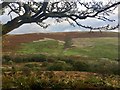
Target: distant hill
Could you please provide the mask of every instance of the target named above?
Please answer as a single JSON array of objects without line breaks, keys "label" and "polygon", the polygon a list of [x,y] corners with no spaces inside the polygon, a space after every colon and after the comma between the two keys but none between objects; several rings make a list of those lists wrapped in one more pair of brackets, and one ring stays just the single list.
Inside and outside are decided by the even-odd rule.
[{"label": "distant hill", "polygon": [[86,32],[59,32],[55,33],[35,33],[29,34],[15,35],[7,35],[3,37],[3,52],[9,49],[10,49],[14,48],[13,49],[19,45],[19,44],[24,43],[35,41],[46,38],[50,38],[63,41],[66,37],[73,38],[92,38],[107,37],[118,37],[118,33],[114,32],[101,32],[103,33],[97,32],[92,33]]}]

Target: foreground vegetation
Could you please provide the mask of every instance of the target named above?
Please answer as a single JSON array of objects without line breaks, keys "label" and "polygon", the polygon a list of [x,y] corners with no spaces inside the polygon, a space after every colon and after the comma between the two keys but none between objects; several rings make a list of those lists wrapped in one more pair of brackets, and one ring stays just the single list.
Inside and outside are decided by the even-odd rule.
[{"label": "foreground vegetation", "polygon": [[23,43],[17,50],[14,54],[10,53],[12,54],[3,53],[3,64],[2,68],[3,74],[3,89],[17,88],[17,90],[37,90],[41,88],[71,88],[98,88],[101,90],[100,88],[109,88],[107,89],[116,88],[120,88],[120,73],[118,55],[118,42],[117,38],[112,38],[109,37],[105,38],[78,38],[74,39],[68,38],[66,40],[62,41],[55,40],[49,39],[27,43]]},{"label": "foreground vegetation", "polygon": [[61,88],[61,90],[63,90],[63,88],[68,89],[66,88],[70,88],[71,90],[79,88],[99,88],[97,89],[101,90],[105,88],[109,90],[117,88],[120,88],[120,82],[119,84],[120,78],[118,75],[107,75],[105,74],[103,75],[95,73],[78,72],[73,72],[75,71],[70,72],[64,71],[44,71],[34,72],[30,71],[28,75],[28,71],[22,71],[24,72],[12,73],[8,73],[4,75],[3,76],[3,88],[6,89],[10,88],[13,89],[13,88],[19,90],[41,90],[41,88],[51,88],[57,90]]},{"label": "foreground vegetation", "polygon": [[119,67],[119,61],[115,61],[114,59],[114,61],[107,59],[100,59],[84,57],[74,56],[66,56],[62,57],[54,56],[49,56],[40,54],[35,55],[31,54],[33,55],[21,56],[13,56],[15,57],[5,56],[3,58],[3,71],[11,71],[13,66],[17,71],[20,71],[26,68],[27,68],[34,71],[83,71],[92,72],[103,73],[112,74],[116,74],[120,73],[119,69],[118,65]]},{"label": "foreground vegetation", "polygon": [[119,77],[120,71],[118,65],[119,64],[118,61],[104,60],[106,59],[101,60],[97,60],[92,58],[91,59],[90,61],[89,58],[85,57],[65,56],[67,57],[46,56],[41,54],[40,55],[36,55],[20,56],[12,57],[6,56],[2,57],[4,58],[3,67],[3,89],[13,88],[17,88],[17,90],[37,90],[41,88],[53,88],[51,89],[58,88],[82,88],[97,88],[101,90],[101,88],[107,88],[108,90],[112,88],[112,89],[116,88],[120,88],[120,75]]}]

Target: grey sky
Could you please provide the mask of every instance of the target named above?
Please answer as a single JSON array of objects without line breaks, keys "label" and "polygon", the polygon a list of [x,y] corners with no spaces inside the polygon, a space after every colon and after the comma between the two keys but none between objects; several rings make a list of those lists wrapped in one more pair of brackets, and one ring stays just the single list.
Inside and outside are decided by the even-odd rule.
[{"label": "grey sky", "polygon": [[[51,24],[48,28],[44,29],[42,28],[38,25],[34,23],[29,24],[25,24],[16,29],[9,33],[12,34],[18,34],[31,33],[35,33],[40,32],[44,33],[51,32],[62,32],[77,31],[88,31],[88,29],[85,29],[80,27],[76,25],[75,27],[72,26],[67,22],[58,23],[54,24],[54,21],[51,21]],[[99,21],[101,20],[91,19],[87,19],[83,21],[80,21],[81,23],[85,25],[89,25],[95,27],[99,26],[103,26],[107,24],[107,22]],[[115,24],[117,23],[118,17],[117,15],[113,15],[111,18],[116,20],[116,23],[115,22],[111,23],[112,24],[110,25]],[[48,19],[47,22],[50,22]]]},{"label": "grey sky", "polygon": [[[76,25],[76,27],[71,26],[68,22],[56,23],[51,19],[49,19],[45,21],[49,24],[51,24],[48,28],[44,29],[37,25],[38,24],[33,23],[29,24],[25,24],[14,30],[9,33],[10,34],[19,34],[30,33],[45,32],[43,33],[50,32],[61,32],[76,31],[87,31],[87,30]],[[84,25],[87,25],[95,27],[105,26],[108,22],[105,22],[100,20],[94,19],[89,19],[89,18],[85,20],[80,20],[80,23]],[[4,23],[5,23],[10,20],[10,17],[8,15],[4,14],[5,15],[1,15],[0,18],[1,22]],[[110,24],[112,25],[117,24],[118,20],[118,14],[117,9],[115,12],[117,13],[113,15],[111,15],[110,19],[114,19],[117,21]],[[15,16],[14,14],[13,16]]]}]

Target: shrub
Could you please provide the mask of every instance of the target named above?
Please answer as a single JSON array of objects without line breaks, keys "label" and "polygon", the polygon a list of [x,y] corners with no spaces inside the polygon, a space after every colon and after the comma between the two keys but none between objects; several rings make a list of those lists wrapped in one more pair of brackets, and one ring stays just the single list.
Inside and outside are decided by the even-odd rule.
[{"label": "shrub", "polygon": [[119,72],[118,68],[119,66],[117,61],[105,60],[99,60],[95,61],[92,61],[92,63],[87,62],[89,63],[89,72],[94,72],[106,74],[118,74],[118,70]]},{"label": "shrub", "polygon": [[88,71],[89,65],[84,62],[76,61],[73,63],[73,67],[75,71]]},{"label": "shrub", "polygon": [[46,61],[46,56],[41,54],[37,55],[36,55],[32,54],[34,55],[30,55],[20,56],[15,56],[12,58],[9,56],[5,57],[7,56],[3,57],[6,59],[2,61],[6,61],[7,59],[7,62],[11,60],[11,58],[14,62],[18,63],[29,62],[42,62]]},{"label": "shrub", "polygon": [[66,63],[63,61],[58,61],[52,64],[47,67],[47,70],[54,71],[65,71],[72,70],[72,66],[71,65]]},{"label": "shrub", "polygon": [[71,64],[72,65],[75,61],[75,60],[68,58],[67,59],[66,57],[65,62]]},{"label": "shrub", "polygon": [[46,56],[41,54],[39,55],[33,55],[29,57],[28,56],[29,61],[34,62],[42,62],[46,61]]},{"label": "shrub", "polygon": [[2,63],[5,64],[9,64],[7,63],[13,59],[8,55],[3,55],[2,58]]},{"label": "shrub", "polygon": [[20,56],[16,57],[12,60],[17,63],[27,62],[27,60],[23,57],[18,57]]}]

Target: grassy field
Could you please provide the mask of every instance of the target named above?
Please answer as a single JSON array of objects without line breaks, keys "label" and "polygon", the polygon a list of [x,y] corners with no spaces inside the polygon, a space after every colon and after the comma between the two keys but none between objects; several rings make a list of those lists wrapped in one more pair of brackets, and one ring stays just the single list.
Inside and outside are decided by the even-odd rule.
[{"label": "grassy field", "polygon": [[65,45],[64,43],[66,42],[62,42],[55,40],[49,40],[41,41],[26,43],[21,44],[21,48],[17,51],[18,53],[27,54],[42,53],[46,53],[50,55],[58,55],[56,56],[63,55],[68,55],[66,56],[74,55],[78,56],[78,55],[83,57],[86,56],[84,57],[100,58],[105,58],[109,59],[114,60],[118,58],[118,38],[108,37],[104,37],[100,38],[76,38],[71,40],[72,45],[70,46],[72,47],[69,47],[65,49],[64,50]]}]

